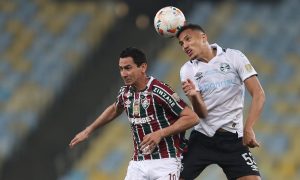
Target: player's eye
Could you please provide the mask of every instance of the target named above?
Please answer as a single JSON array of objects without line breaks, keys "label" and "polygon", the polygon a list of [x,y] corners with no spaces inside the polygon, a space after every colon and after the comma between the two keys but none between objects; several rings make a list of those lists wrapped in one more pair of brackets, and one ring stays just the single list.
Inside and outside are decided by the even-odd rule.
[{"label": "player's eye", "polygon": [[181,40],[179,43],[180,46],[183,46],[183,42]]},{"label": "player's eye", "polygon": [[133,68],[130,66],[125,66],[124,69],[127,70],[131,70]]}]

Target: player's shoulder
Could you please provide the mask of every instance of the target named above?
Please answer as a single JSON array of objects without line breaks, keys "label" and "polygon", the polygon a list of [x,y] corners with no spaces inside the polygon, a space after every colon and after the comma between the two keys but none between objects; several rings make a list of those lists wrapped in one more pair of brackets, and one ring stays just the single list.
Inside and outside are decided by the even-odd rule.
[{"label": "player's shoulder", "polygon": [[127,90],[128,92],[129,86],[123,85],[125,86],[121,86],[119,90],[118,94],[124,94]]},{"label": "player's shoulder", "polygon": [[186,62],[181,66],[180,71],[182,73],[188,71],[190,71],[193,66],[193,62],[194,61],[190,60]]},{"label": "player's shoulder", "polygon": [[225,52],[226,55],[234,57],[236,56],[240,56],[244,57],[245,55],[239,50],[235,49],[227,48]]},{"label": "player's shoulder", "polygon": [[171,87],[166,83],[160,80],[156,79],[154,79],[152,83],[152,90],[154,94],[158,94],[162,91],[168,92],[169,93],[173,91]]},{"label": "player's shoulder", "polygon": [[156,79],[154,79],[152,83],[153,85],[153,87],[160,87],[161,88],[168,87],[168,84],[160,80]]},{"label": "player's shoulder", "polygon": [[184,68],[189,68],[193,66],[193,60],[189,60],[183,64],[181,68],[181,69]]}]

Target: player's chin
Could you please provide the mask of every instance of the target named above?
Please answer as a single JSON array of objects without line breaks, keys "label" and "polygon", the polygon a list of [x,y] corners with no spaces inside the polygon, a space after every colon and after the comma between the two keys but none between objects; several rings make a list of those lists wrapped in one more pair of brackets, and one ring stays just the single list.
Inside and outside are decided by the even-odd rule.
[{"label": "player's chin", "polygon": [[196,56],[192,54],[188,54],[187,52],[187,56],[188,56],[190,60],[196,59]]},{"label": "player's chin", "polygon": [[192,55],[188,53],[185,53],[191,60],[192,56],[191,58]]},{"label": "player's chin", "polygon": [[133,84],[132,81],[128,80],[124,80],[124,84],[127,85],[132,85]]}]

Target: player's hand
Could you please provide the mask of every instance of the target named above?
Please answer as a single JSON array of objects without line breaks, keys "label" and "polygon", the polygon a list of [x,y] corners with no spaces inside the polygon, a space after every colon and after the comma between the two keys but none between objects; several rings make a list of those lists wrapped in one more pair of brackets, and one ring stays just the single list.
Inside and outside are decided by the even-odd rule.
[{"label": "player's hand", "polygon": [[71,141],[69,144],[69,147],[72,148],[79,143],[87,139],[89,136],[91,132],[89,128],[86,128],[86,129],[77,134]]},{"label": "player's hand", "polygon": [[252,148],[259,147],[260,146],[255,137],[255,136],[254,132],[252,128],[245,128],[244,130],[243,143],[244,145],[250,147],[248,148]]},{"label": "player's hand", "polygon": [[188,80],[182,82],[182,88],[184,92],[187,96],[192,96],[197,94],[199,92],[197,92],[194,84],[190,79],[186,79]]},{"label": "player's hand", "polygon": [[140,145],[140,149],[146,154],[150,154],[156,147],[158,145],[162,138],[162,133],[159,129],[159,131],[156,131],[151,133],[144,136],[143,140]]}]

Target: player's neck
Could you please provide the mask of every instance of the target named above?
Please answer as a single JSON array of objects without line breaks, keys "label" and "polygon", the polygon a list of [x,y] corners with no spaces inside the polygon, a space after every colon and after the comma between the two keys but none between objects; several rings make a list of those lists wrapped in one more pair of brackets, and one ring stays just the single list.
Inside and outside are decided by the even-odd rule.
[{"label": "player's neck", "polygon": [[207,63],[211,60],[216,56],[216,49],[209,46],[209,48],[205,52],[201,58],[199,58],[200,60]]},{"label": "player's neck", "polygon": [[148,81],[149,81],[149,77],[145,76],[141,78],[140,81],[136,82],[137,83],[133,85],[135,89],[135,91],[142,91],[146,89]]}]

